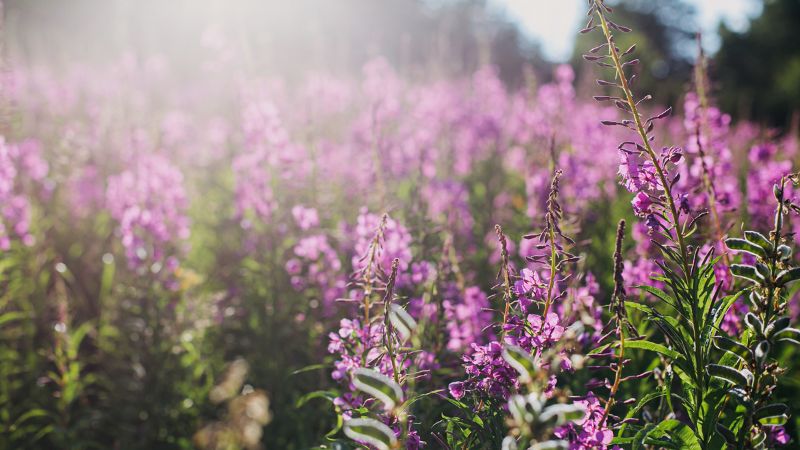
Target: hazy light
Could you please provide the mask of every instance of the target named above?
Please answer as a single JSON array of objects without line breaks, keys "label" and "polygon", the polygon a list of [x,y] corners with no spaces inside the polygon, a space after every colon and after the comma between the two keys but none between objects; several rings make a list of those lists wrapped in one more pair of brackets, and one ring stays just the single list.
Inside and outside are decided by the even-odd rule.
[{"label": "hazy light", "polygon": [[[576,33],[585,17],[585,0],[490,0],[490,5],[499,10],[504,10],[510,19],[516,21],[524,33],[540,43],[545,56],[552,61],[566,61],[571,55]],[[707,51],[714,52],[719,48],[718,26],[721,20],[731,29],[741,31],[746,29],[750,19],[758,15],[762,7],[761,2],[754,0],[687,0],[698,9],[698,19],[705,37],[704,42]]]}]

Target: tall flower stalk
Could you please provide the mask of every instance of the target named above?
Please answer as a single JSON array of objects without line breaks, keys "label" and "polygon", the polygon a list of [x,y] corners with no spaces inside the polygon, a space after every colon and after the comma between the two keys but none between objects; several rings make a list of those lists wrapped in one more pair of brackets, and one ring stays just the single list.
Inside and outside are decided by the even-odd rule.
[{"label": "tall flower stalk", "polygon": [[[678,430],[684,426],[682,422],[666,420],[649,433],[651,439],[664,439],[666,429],[684,438],[683,445],[697,445],[702,449],[711,448],[716,423],[722,404],[721,387],[713,383],[705,367],[715,361],[711,343],[716,328],[735,297],[722,298],[715,280],[713,250],[701,255],[699,248],[690,246],[688,239],[697,230],[699,221],[706,213],[691,216],[688,208],[678,201],[673,189],[680,177],[669,171],[683,159],[682,151],[666,147],[659,156],[653,148],[655,121],[667,117],[671,109],[644,120],[638,105],[651,97],[647,96],[637,100],[630,85],[635,75],[628,76],[626,69],[639,63],[639,59],[628,59],[635,50],[635,45],[623,52],[617,47],[612,31],[629,32],[629,28],[614,23],[608,18],[612,10],[601,0],[590,0],[589,5],[590,20],[584,32],[599,28],[604,36],[604,43],[590,51],[584,58],[614,70],[615,81],[598,80],[598,84],[619,90],[622,96],[597,96],[598,101],[609,101],[629,115],[630,119],[602,122],[608,125],[622,126],[633,131],[640,142],[624,142],[620,145],[626,186],[636,193],[633,205],[637,214],[645,218],[651,230],[664,236],[666,244],[653,240],[664,256],[664,262],[658,262],[662,275],[657,278],[665,283],[667,291],[648,286],[639,287],[670,307],[676,316],[666,315],[654,306],[642,307],[661,332],[664,344],[647,341],[638,345],[658,353],[670,362],[668,368],[676,372],[679,392],[672,392],[672,386],[668,385],[667,399],[672,409],[685,412],[691,423],[690,439]],[[598,53],[604,49],[608,52],[604,55]]]}]

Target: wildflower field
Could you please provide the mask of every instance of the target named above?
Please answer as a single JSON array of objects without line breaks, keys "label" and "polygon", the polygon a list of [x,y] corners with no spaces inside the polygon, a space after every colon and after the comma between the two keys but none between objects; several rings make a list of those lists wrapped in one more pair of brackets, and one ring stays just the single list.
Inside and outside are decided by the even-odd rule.
[{"label": "wildflower field", "polygon": [[735,120],[718,106],[708,58],[701,51],[674,105],[639,89],[640,54],[627,26],[603,0],[588,0],[580,43],[587,42],[579,72],[571,64],[555,65],[543,82],[532,76],[512,87],[490,63],[462,76],[408,74],[384,57],[371,57],[354,77],[312,71],[285,79],[226,69],[241,54],[207,34],[208,66],[187,80],[173,75],[169,60],[125,55],[105,66],[74,64],[63,70],[6,62],[0,80],[0,449],[593,449],[794,449],[800,440],[800,328],[800,266],[794,252],[800,242],[800,138],[796,128],[781,129],[743,118]]}]

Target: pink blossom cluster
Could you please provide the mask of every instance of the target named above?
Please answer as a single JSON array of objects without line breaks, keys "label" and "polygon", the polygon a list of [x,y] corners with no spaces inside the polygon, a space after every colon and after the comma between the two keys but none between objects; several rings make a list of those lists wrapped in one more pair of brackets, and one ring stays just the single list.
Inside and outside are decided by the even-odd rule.
[{"label": "pink blossom cluster", "polygon": [[111,215],[118,225],[117,230],[130,268],[138,270],[148,269],[156,273],[165,273],[169,277],[179,265],[179,259],[182,254],[182,247],[190,232],[190,223],[187,213],[188,201],[183,185],[184,181],[183,174],[163,155],[153,153],[136,156],[129,164],[126,170],[109,178],[106,194],[106,204]]},{"label": "pink blossom cluster", "polygon": [[48,164],[43,158],[41,150],[41,144],[35,140],[29,139],[16,143],[9,143],[0,135],[0,205],[0,217],[0,249],[7,250],[11,247],[12,241],[18,241],[27,246],[33,245],[35,239],[31,231],[31,207],[30,196],[47,195],[45,180],[48,174],[49,168]]}]

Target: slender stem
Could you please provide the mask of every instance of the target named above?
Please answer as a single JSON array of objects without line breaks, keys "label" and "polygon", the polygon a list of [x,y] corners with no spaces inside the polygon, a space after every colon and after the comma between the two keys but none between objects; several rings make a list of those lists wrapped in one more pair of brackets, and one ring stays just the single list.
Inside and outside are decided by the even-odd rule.
[{"label": "slender stem", "polygon": [[537,334],[542,333],[547,322],[547,317],[554,301],[553,292],[560,264],[559,255],[559,249],[556,239],[559,237],[565,238],[559,229],[560,207],[557,202],[559,180],[562,173],[559,169],[554,172],[547,203],[547,211],[545,215],[545,228],[540,236],[543,236],[546,232],[546,240],[549,244],[550,255],[549,260],[549,277],[544,309],[542,319],[542,324]]},{"label": "slender stem", "polygon": [[506,238],[502,231],[500,224],[495,225],[495,229],[501,249],[501,256],[502,260],[501,265],[501,270],[503,278],[503,292],[505,303],[503,317],[503,326],[500,334],[504,337],[506,332],[505,327],[508,321],[508,317],[510,313],[510,305],[512,297],[511,284],[511,278],[509,268],[509,258]]},{"label": "slender stem", "polygon": [[[708,117],[707,113],[709,105],[706,89],[705,80],[705,58],[700,39],[698,34],[698,60],[695,66],[695,84],[699,102],[700,122],[695,131],[695,137],[700,158],[703,175],[703,181],[704,187],[708,196],[709,209],[711,214],[715,229],[717,241],[722,243],[724,240],[724,234],[721,223],[720,215],[717,209],[716,191],[710,169],[707,164],[704,156],[706,156],[701,137],[704,132],[709,140],[711,136],[708,123]],[[731,263],[729,254],[725,251],[722,255],[724,264],[729,272]]]},{"label": "slender stem", "polygon": [[390,317],[390,310],[399,262],[399,261],[396,257],[392,263],[392,271],[386,288],[386,292],[384,298],[384,341],[391,364],[392,368],[394,381],[399,384],[399,372],[397,367],[396,356],[393,346],[393,331],[394,331]]},{"label": "slender stem", "polygon": [[622,253],[622,247],[626,223],[625,220],[621,220],[618,224],[615,242],[615,251],[613,256],[614,264],[614,289],[612,295],[612,305],[617,309],[615,310],[617,334],[619,337],[620,349],[615,372],[615,379],[610,391],[599,427],[601,427],[605,424],[612,407],[615,403],[615,396],[621,384],[625,353],[625,336],[624,332],[625,310],[625,298],[624,281],[622,273],[624,269],[624,265]]},{"label": "slender stem", "polygon": [[370,322],[370,313],[371,305],[370,298],[372,294],[374,269],[377,257],[377,253],[380,247],[383,234],[388,218],[387,214],[384,214],[369,248],[362,279],[363,283],[364,297],[363,302],[365,321],[365,325],[368,329]]},{"label": "slender stem", "polygon": [[625,353],[625,336],[621,324],[617,324],[620,341],[620,350],[618,358],[614,382],[610,390],[609,397],[600,422],[600,426],[604,426],[611,409],[615,402],[615,396],[621,384],[623,364]]},{"label": "slender stem", "polygon": [[557,274],[557,261],[558,255],[555,240],[556,236],[553,227],[550,227],[549,233],[550,245],[550,275],[548,283],[548,290],[542,320],[542,325],[540,332],[543,330],[553,301],[552,295],[555,281]]},{"label": "slender stem", "polygon": [[680,226],[680,215],[672,194],[670,186],[665,173],[651,144],[642,122],[639,112],[623,68],[620,58],[607,22],[602,10],[603,6],[601,0],[594,0],[597,6],[597,12],[603,32],[609,47],[609,53],[612,59],[621,84],[621,88],[625,94],[627,103],[631,111],[637,130],[647,154],[654,166],[660,182],[663,187],[675,228],[675,232],[683,259],[684,270],[688,276],[688,248]]},{"label": "slender stem", "polygon": [[[626,102],[634,121],[636,130],[642,141],[642,145],[648,157],[652,162],[666,198],[668,210],[672,217],[672,224],[675,230],[675,235],[680,251],[680,264],[683,271],[682,275],[687,287],[692,286],[689,249],[686,242],[685,231],[680,219],[680,214],[664,169],[651,145],[630,87],[629,82],[625,74],[619,53],[615,44],[603,11],[604,6],[601,0],[594,0],[595,7],[609,50],[609,54],[611,58],[619,80],[621,89],[624,93]],[[694,335],[694,365],[697,371],[694,376],[698,385],[695,394],[695,404],[693,410],[693,420],[696,432],[700,438],[702,448],[707,448],[709,436],[704,435],[702,424],[704,417],[702,411],[706,387],[705,360],[702,345],[699,338],[700,327],[697,301],[692,301],[692,331]]]}]

